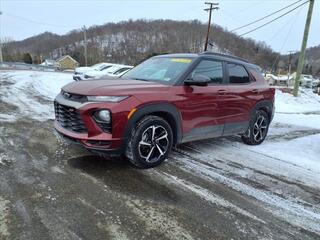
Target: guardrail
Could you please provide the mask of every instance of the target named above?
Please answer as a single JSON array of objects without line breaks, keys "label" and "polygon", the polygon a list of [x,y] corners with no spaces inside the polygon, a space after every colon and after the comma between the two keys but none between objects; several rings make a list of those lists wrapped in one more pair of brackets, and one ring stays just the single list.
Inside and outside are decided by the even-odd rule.
[{"label": "guardrail", "polygon": [[26,70],[31,70],[48,71],[57,71],[57,68],[56,68],[52,66],[46,66],[34,64],[30,64],[18,62],[0,62],[0,69],[9,69]]}]

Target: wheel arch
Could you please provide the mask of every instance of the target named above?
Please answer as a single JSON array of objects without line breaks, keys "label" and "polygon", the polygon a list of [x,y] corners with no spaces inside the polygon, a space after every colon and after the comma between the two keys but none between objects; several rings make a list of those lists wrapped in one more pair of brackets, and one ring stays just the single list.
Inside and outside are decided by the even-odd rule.
[{"label": "wheel arch", "polygon": [[129,137],[130,132],[131,134],[131,129],[144,117],[150,115],[158,116],[165,119],[171,127],[172,128],[173,136],[174,141],[172,142],[175,144],[181,142],[182,136],[182,132],[181,117],[180,113],[177,108],[173,105],[169,103],[152,103],[154,104],[149,104],[138,107],[136,111],[130,118],[125,128],[125,144],[127,144],[127,140]]},{"label": "wheel arch", "polygon": [[253,114],[257,111],[261,110],[267,113],[268,116],[270,121],[271,122],[273,118],[274,112],[274,105],[272,101],[270,100],[262,100],[258,102],[257,102],[254,108],[253,109],[252,115]]}]

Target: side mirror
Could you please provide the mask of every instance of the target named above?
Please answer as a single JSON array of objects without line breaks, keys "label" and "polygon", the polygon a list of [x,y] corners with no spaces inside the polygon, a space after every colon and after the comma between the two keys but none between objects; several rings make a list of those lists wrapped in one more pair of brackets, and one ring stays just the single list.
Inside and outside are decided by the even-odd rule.
[{"label": "side mirror", "polygon": [[211,80],[208,76],[200,74],[195,74],[193,78],[191,79],[187,79],[183,82],[187,85],[203,86],[207,86],[208,84]]}]

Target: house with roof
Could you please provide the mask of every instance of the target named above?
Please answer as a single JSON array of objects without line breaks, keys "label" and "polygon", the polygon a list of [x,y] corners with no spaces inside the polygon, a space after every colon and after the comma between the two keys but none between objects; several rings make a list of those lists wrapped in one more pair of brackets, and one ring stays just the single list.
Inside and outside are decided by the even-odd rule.
[{"label": "house with roof", "polygon": [[275,75],[270,73],[266,73],[268,74],[265,74],[265,78],[270,85],[284,85],[289,86],[293,85],[294,81],[294,76],[292,75]]},{"label": "house with roof", "polygon": [[69,55],[64,55],[56,60],[56,65],[59,70],[75,69],[75,68],[79,66],[79,63],[73,58]]}]

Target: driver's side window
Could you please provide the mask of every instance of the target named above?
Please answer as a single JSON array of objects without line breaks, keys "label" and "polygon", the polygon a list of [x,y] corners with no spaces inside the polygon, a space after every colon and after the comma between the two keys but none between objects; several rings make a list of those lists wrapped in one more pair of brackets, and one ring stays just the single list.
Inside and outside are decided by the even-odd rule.
[{"label": "driver's side window", "polygon": [[223,81],[223,66],[222,62],[214,60],[201,60],[200,62],[191,73],[190,78],[193,80],[195,75],[202,75],[210,78],[211,82],[212,83],[217,84],[221,84]]}]

